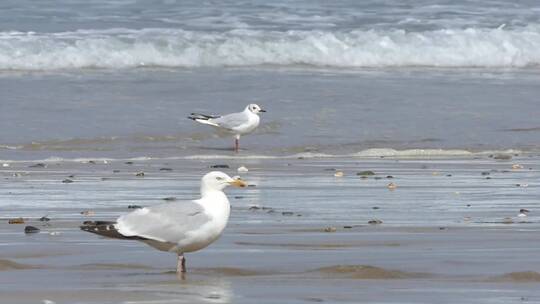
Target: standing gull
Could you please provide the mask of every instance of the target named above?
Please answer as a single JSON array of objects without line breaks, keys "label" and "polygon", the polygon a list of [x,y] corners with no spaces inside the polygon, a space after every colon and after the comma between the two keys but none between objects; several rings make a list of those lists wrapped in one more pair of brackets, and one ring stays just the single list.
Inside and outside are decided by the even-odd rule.
[{"label": "standing gull", "polygon": [[237,153],[239,149],[239,140],[241,135],[250,133],[259,125],[260,119],[258,113],[267,112],[256,104],[250,104],[241,112],[233,113],[221,116],[217,115],[209,115],[197,113],[192,113],[188,118],[203,124],[207,124],[219,129],[223,129],[231,133],[235,134],[235,147],[234,149]]},{"label": "standing gull", "polygon": [[204,175],[201,181],[201,198],[197,200],[180,202],[172,202],[139,209],[119,217],[116,222],[106,222],[102,221],[88,222],[81,226],[82,230],[111,238],[137,240],[141,241],[161,251],[175,252],[178,256],[177,272],[186,272],[184,253],[196,251],[206,247],[219,238],[227,224],[230,212],[230,204],[222,189],[228,186],[245,187],[246,183],[239,179],[234,179],[222,172],[214,171]]}]

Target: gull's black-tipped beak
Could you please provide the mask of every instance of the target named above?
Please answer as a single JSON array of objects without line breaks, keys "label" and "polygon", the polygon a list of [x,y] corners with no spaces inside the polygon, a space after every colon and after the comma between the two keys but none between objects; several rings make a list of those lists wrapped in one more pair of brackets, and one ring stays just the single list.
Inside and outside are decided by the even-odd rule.
[{"label": "gull's black-tipped beak", "polygon": [[259,112],[268,112],[266,110],[262,109],[260,109]]}]

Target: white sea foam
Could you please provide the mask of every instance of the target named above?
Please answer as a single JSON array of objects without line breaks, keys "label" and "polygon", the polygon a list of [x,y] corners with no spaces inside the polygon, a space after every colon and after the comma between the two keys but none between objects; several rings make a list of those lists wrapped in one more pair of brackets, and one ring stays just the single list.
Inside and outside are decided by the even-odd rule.
[{"label": "white sea foam", "polygon": [[82,30],[71,32],[49,33],[19,32],[0,32],[0,70],[44,70],[94,68],[127,68],[148,66],[157,67],[203,67],[277,65],[282,66],[299,65],[337,67],[396,67],[415,66],[438,67],[522,67],[540,65],[540,23],[522,27],[515,27],[450,29],[416,32],[402,30],[300,31],[236,30],[221,32],[201,32],[176,29],[149,29],[135,30],[123,29],[97,30]]},{"label": "white sea foam", "polygon": [[381,157],[398,158],[455,158],[485,156],[499,154],[507,154],[511,155],[518,154],[537,153],[540,151],[524,151],[515,149],[474,151],[455,149],[412,149],[398,150],[390,148],[374,148],[360,151],[356,153],[348,154],[333,154],[306,152],[287,155],[265,155],[261,154],[245,155],[241,154],[237,155],[216,154],[202,155],[194,155],[167,157],[152,157],[146,156],[127,158],[108,158],[104,157],[88,158],[76,158],[50,157],[45,159],[25,160],[16,160],[0,159],[0,163],[20,163],[41,162],[45,163],[56,162],[71,162],[86,163],[91,162],[106,163],[121,161],[137,161],[141,162],[159,160],[213,160],[228,159],[232,160],[265,159],[306,159],[329,158],[377,158]]}]

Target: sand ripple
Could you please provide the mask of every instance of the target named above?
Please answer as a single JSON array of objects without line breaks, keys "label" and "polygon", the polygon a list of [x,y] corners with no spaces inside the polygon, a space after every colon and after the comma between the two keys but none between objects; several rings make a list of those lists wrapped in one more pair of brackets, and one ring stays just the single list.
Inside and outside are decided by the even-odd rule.
[{"label": "sand ripple", "polygon": [[540,273],[533,271],[525,271],[521,272],[512,272],[504,274],[499,276],[493,277],[491,281],[504,282],[540,282]]},{"label": "sand ripple", "polygon": [[391,270],[373,266],[365,265],[335,265],[321,268],[314,270],[332,278],[339,278],[337,277],[356,279],[397,279],[418,278],[422,278],[430,275],[423,273],[406,272],[397,270]]},{"label": "sand ripple", "polygon": [[4,259],[0,259],[0,271],[12,270],[31,269],[37,268],[36,266],[24,264],[17,263],[9,260]]}]

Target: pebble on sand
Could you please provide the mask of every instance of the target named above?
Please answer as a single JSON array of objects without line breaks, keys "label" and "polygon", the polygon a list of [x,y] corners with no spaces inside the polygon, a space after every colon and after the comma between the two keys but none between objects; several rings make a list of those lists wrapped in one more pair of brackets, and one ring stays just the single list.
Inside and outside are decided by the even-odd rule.
[{"label": "pebble on sand", "polygon": [[161,171],[173,171],[173,169],[172,168],[164,167],[159,169]]},{"label": "pebble on sand", "polygon": [[178,199],[175,197],[166,197],[164,198],[163,199],[163,200],[168,201],[175,201]]},{"label": "pebble on sand", "polygon": [[369,223],[367,224],[376,225],[384,223],[380,220],[378,219],[374,219],[367,222]]},{"label": "pebble on sand", "polygon": [[44,216],[40,218],[39,221],[43,222],[47,222],[50,221],[50,218],[46,217],[48,216]]},{"label": "pebble on sand", "polygon": [[513,219],[509,217],[507,217],[503,219],[502,223],[506,224],[510,224],[514,223]]},{"label": "pebble on sand", "polygon": [[82,215],[89,216],[91,216],[95,214],[93,211],[89,210],[86,210],[79,213]]},{"label": "pebble on sand", "polygon": [[214,165],[211,165],[210,168],[219,169],[229,169],[230,167],[229,165],[225,164],[218,164]]},{"label": "pebble on sand", "polygon": [[249,171],[248,168],[244,166],[239,166],[241,167],[237,168],[237,172],[241,173],[245,173]]},{"label": "pebble on sand", "polygon": [[516,170],[519,169],[523,169],[524,167],[522,165],[518,164],[513,164],[512,167],[512,169]]},{"label": "pebble on sand", "polygon": [[389,183],[387,186],[388,189],[391,190],[395,190],[397,187],[397,185],[393,183]]},{"label": "pebble on sand", "polygon": [[355,175],[360,176],[371,176],[376,174],[374,172],[370,170],[365,170],[367,171],[363,171],[357,172],[357,174]]},{"label": "pebble on sand", "polygon": [[47,166],[46,164],[42,163],[38,163],[36,164],[28,166],[31,168],[46,168]]},{"label": "pebble on sand", "polygon": [[510,160],[512,157],[513,156],[509,154],[505,154],[499,153],[500,154],[496,154],[491,157],[498,160]]},{"label": "pebble on sand", "polygon": [[25,234],[37,233],[41,230],[39,228],[32,226],[26,226],[24,230]]},{"label": "pebble on sand", "polygon": [[137,205],[128,205],[128,207],[126,208],[131,209],[140,209],[144,207]]},{"label": "pebble on sand", "polygon": [[145,175],[145,173],[143,172],[137,172],[135,175],[135,176],[140,177],[144,177]]},{"label": "pebble on sand", "polygon": [[3,167],[8,167],[11,165],[7,163],[3,163],[2,166]]},{"label": "pebble on sand", "polygon": [[330,227],[325,227],[324,230],[324,232],[336,232],[337,230],[337,228],[335,227],[328,226]]},{"label": "pebble on sand", "polygon": [[10,219],[8,220],[8,224],[24,224],[25,222],[23,218],[13,218],[15,219]]},{"label": "pebble on sand", "polygon": [[334,177],[343,177],[344,175],[345,174],[341,171],[338,171],[334,173]]},{"label": "pebble on sand", "polygon": [[67,178],[63,180],[62,179],[62,183],[71,183],[75,182],[71,179]]}]

